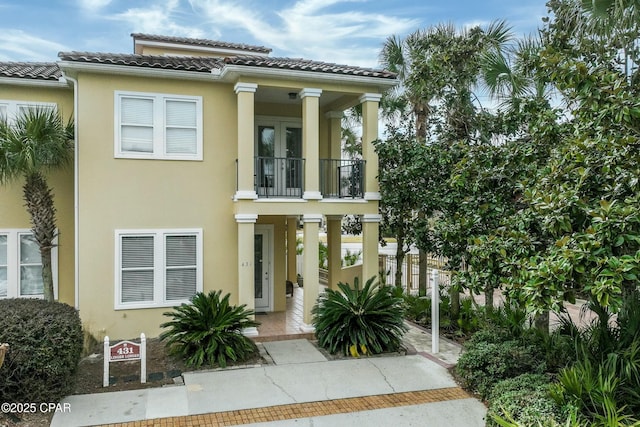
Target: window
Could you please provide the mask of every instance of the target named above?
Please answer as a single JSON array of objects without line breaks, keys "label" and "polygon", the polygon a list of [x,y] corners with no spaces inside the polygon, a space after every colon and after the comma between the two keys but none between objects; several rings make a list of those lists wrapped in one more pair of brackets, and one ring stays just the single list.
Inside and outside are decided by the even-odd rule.
[{"label": "window", "polygon": [[116,230],[117,258],[116,309],[132,308],[144,308],[172,306],[188,301],[197,292],[202,291],[202,230]]},{"label": "window", "polygon": [[[40,250],[30,230],[16,229],[0,230],[0,298],[31,297],[41,298],[43,295],[42,264]],[[52,270],[54,282],[54,294],[57,294],[57,249],[55,246],[52,251]]]},{"label": "window", "polygon": [[35,102],[25,101],[0,100],[0,120],[8,120],[11,124],[19,114],[21,114],[30,108],[49,108],[54,109],[57,107],[55,103]]},{"label": "window", "polygon": [[126,92],[115,92],[115,98],[116,118],[115,123],[115,157],[126,158],[183,160],[202,160],[202,98],[185,96]]}]

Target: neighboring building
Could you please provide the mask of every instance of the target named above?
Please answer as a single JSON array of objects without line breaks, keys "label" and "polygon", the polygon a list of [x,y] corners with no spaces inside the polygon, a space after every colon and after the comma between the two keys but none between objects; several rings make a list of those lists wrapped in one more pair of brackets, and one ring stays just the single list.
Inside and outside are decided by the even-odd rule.
[{"label": "neighboring building", "polygon": [[[221,290],[232,295],[232,301],[260,311],[285,311],[285,281],[304,276],[304,322],[310,325],[310,312],[318,294],[318,231],[324,217],[328,229],[330,283],[377,275],[378,210],[377,159],[372,143],[378,136],[378,102],[382,92],[396,84],[395,74],[383,71],[297,59],[269,57],[270,48],[194,39],[133,34],[135,54],[61,52],[57,63],[0,63],[0,114],[10,119],[22,106],[43,103],[54,105],[77,122],[75,168],[51,175],[58,215],[59,245],[53,259],[58,300],[77,306],[86,329],[98,337],[131,338],[143,331],[150,337],[158,334],[168,308],[186,301],[197,291]],[[29,219],[22,202],[21,184],[0,187],[0,297],[28,296],[38,292],[38,260],[29,233]],[[346,214],[363,216],[363,265],[347,270],[340,267],[340,219]],[[341,159],[341,118],[344,110],[362,103],[363,127],[363,161]],[[296,272],[296,231],[299,220],[303,224],[304,264],[302,272]]]}]

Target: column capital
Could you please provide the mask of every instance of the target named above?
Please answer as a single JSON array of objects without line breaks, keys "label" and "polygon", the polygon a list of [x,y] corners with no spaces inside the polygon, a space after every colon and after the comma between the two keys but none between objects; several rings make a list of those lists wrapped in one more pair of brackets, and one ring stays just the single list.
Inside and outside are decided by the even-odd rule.
[{"label": "column capital", "polygon": [[382,220],[382,215],[378,214],[366,214],[362,215],[361,220],[364,223],[380,223]]},{"label": "column capital", "polygon": [[235,219],[237,223],[256,223],[258,216],[257,214],[235,214]]},{"label": "column capital", "polygon": [[240,92],[246,92],[255,93],[257,89],[258,85],[254,83],[238,82],[234,85],[234,90],[237,95]]},{"label": "column capital", "polygon": [[312,88],[303,88],[299,93],[301,99],[303,99],[306,97],[313,97],[317,98],[321,97],[322,89]]},{"label": "column capital", "polygon": [[379,102],[381,99],[382,95],[377,93],[363,93],[359,98],[359,102],[362,103],[369,101],[372,102]]},{"label": "column capital", "polygon": [[323,216],[322,214],[304,214],[303,217],[303,222],[306,223],[321,223]]}]

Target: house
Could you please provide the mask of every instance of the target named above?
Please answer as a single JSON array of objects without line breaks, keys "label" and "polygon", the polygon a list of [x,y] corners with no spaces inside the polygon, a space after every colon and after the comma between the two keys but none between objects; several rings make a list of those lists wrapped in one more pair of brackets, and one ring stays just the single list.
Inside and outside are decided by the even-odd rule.
[{"label": "house", "polygon": [[[149,336],[158,336],[165,311],[188,300],[197,291],[221,290],[232,295],[232,302],[263,312],[286,310],[285,281],[304,276],[304,329],[311,331],[311,309],[319,293],[318,250],[320,223],[326,221],[329,251],[329,283],[378,274],[379,195],[377,180],[377,157],[372,144],[378,134],[378,108],[381,94],[397,83],[393,72],[298,59],[270,57],[270,48],[208,40],[133,34],[134,54],[61,52],[57,63],[0,63],[0,114],[9,119],[26,105],[52,105],[76,121],[75,167],[52,174],[59,229],[58,246],[54,252],[54,273],[57,299],[78,308],[85,328],[97,337],[131,338],[143,331]],[[39,263],[29,231],[29,219],[23,206],[20,183],[0,188],[0,298],[37,295]],[[345,215],[360,215],[363,223],[363,265],[350,269],[340,268],[341,219]],[[341,159],[341,118],[345,109],[362,105],[363,160]],[[301,222],[304,245],[302,272],[296,271],[296,232]]]}]

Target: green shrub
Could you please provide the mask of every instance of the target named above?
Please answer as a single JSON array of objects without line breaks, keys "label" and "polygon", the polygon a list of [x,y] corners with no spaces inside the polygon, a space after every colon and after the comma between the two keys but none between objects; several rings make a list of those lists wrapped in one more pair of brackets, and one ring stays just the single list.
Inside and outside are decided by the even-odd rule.
[{"label": "green shrub", "polygon": [[552,420],[560,422],[564,416],[560,407],[549,395],[550,381],[549,376],[538,374],[524,374],[516,377],[504,380],[497,383],[490,394],[490,403],[487,414],[487,426],[498,426],[497,417],[510,417],[511,421],[523,426],[536,426]]},{"label": "green shrub", "polygon": [[333,353],[340,351],[346,355],[350,354],[355,357],[369,353],[375,354],[387,351],[395,351],[399,349],[403,335],[406,330],[404,323],[404,311],[402,298],[395,296],[393,287],[377,285],[374,277],[366,282],[364,288],[360,289],[358,278],[355,279],[353,288],[344,283],[338,283],[339,291],[328,289],[318,300],[312,311],[314,324],[319,345]]},{"label": "green shrub", "polygon": [[431,306],[432,302],[431,298],[417,296],[409,294],[405,294],[403,295],[405,310],[405,315],[408,320],[414,321],[420,323],[431,323]]},{"label": "green shrub", "polygon": [[72,391],[75,381],[75,374],[81,355],[83,344],[83,333],[80,319],[76,310],[66,304],[35,299],[0,299],[0,343],[4,342],[9,343],[10,347],[0,371],[0,395],[5,402],[55,402]]},{"label": "green shrub", "polygon": [[212,366],[217,363],[220,367],[226,367],[228,361],[243,361],[255,354],[257,349],[253,341],[241,334],[244,328],[255,327],[260,324],[251,318],[255,313],[251,310],[247,310],[245,305],[233,306],[229,304],[229,293],[220,299],[221,291],[212,291],[207,294],[200,292],[193,297],[191,304],[183,304],[174,308],[172,312],[165,312],[164,316],[170,317],[174,320],[161,324],[161,328],[169,328],[160,334],[160,339],[165,341],[170,354],[181,357],[188,366],[199,367],[203,365],[208,365]]},{"label": "green shrub", "polygon": [[465,352],[461,356],[456,367],[456,373],[460,377],[466,388],[478,393],[484,398],[488,396],[495,384],[499,381],[526,373],[544,373],[546,367],[544,361],[539,360],[538,349],[534,346],[526,345],[516,341],[506,341],[497,343],[477,341],[467,343]]}]

